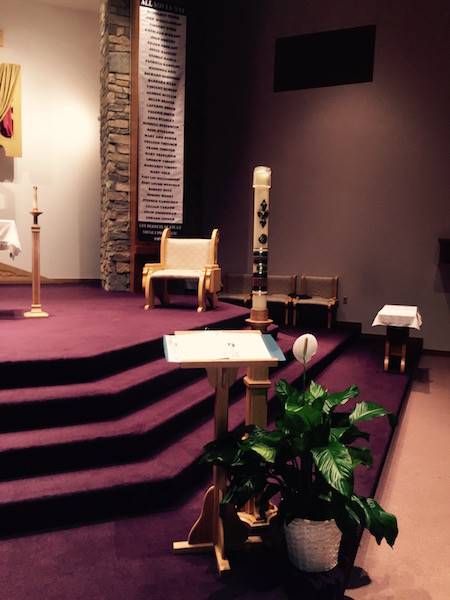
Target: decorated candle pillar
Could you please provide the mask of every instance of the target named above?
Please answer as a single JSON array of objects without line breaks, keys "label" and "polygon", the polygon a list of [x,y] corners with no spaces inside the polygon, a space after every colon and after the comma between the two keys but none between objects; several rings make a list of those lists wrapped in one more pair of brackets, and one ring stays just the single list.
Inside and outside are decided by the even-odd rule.
[{"label": "decorated candle pillar", "polygon": [[272,321],[268,318],[267,299],[267,283],[268,249],[269,205],[269,193],[271,185],[271,170],[269,167],[259,166],[254,169],[253,177],[254,199],[253,238],[253,264],[252,287],[252,305],[250,317],[247,321],[254,329],[266,330],[268,326]]},{"label": "decorated candle pillar", "polygon": [[[253,177],[254,199],[253,244],[252,306],[250,316],[247,320],[252,329],[258,329],[264,333],[272,322],[268,317],[267,300],[268,235],[269,217],[269,192],[271,185],[271,171],[269,167],[259,166],[254,169]],[[246,408],[245,421],[247,425],[253,424],[263,428],[267,426],[267,394],[271,383],[267,366],[250,366],[247,371],[244,381],[246,388]],[[269,521],[276,513],[275,507],[271,506],[266,513],[266,518],[261,518],[257,498],[252,498],[246,505],[244,510],[238,514],[240,519],[246,523],[252,530],[267,527]]]}]

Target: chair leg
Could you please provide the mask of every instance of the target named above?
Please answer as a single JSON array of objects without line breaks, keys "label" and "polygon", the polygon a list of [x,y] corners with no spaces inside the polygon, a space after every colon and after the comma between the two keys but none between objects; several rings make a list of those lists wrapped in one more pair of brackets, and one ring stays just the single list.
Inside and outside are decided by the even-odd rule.
[{"label": "chair leg", "polygon": [[146,303],[144,307],[145,310],[153,309],[154,307],[154,297],[153,284],[151,276],[151,274],[146,275],[145,286],[145,293]]},{"label": "chair leg", "polygon": [[296,325],[297,317],[297,306],[294,304],[292,308],[293,315],[292,318],[293,327],[297,326]]},{"label": "chair leg", "polygon": [[289,304],[286,303],[285,305],[284,314],[284,322],[285,326],[288,326],[289,320]]},{"label": "chair leg", "polygon": [[205,280],[205,276],[203,275],[199,277],[198,288],[198,306],[197,310],[198,312],[202,312],[206,310],[206,299]]},{"label": "chair leg", "polygon": [[162,300],[162,304],[167,305],[165,304],[170,304],[170,299],[168,291],[168,280],[166,279],[163,280]]},{"label": "chair leg", "polygon": [[388,339],[386,339],[385,342],[385,346],[384,361],[383,365],[384,371],[388,371],[389,369],[390,355],[390,343]]},{"label": "chair leg", "polygon": [[331,307],[328,307],[328,311],[327,324],[328,329],[332,328],[331,327],[332,321],[332,311]]},{"label": "chair leg", "polygon": [[405,372],[406,362],[406,343],[402,343],[401,348],[401,357],[400,368],[400,372],[403,373]]},{"label": "chair leg", "polygon": [[207,293],[207,297],[210,303],[211,308],[213,309],[217,307],[218,305],[218,297],[217,293]]}]

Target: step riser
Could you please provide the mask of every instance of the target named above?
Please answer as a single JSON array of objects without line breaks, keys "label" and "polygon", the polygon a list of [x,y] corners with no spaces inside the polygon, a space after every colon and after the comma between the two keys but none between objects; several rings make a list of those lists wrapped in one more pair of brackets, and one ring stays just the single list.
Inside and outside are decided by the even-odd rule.
[{"label": "step riser", "polygon": [[[25,448],[0,452],[0,480],[10,480],[54,473],[66,472],[136,461],[149,457],[160,448],[168,445],[175,437],[194,429],[206,419],[212,416],[214,398],[212,393],[199,398],[194,405],[175,415],[168,415],[164,422],[149,430],[99,439],[93,439],[75,443],[66,443],[50,446]],[[342,345],[313,366],[308,372],[308,379],[313,378],[332,361],[346,345]],[[239,379],[230,389],[230,404],[238,400],[244,391],[243,379]],[[143,406],[149,404],[148,391],[143,385],[142,394],[133,398],[134,408],[138,408],[140,400]],[[272,380],[278,379],[277,373],[290,363],[293,358],[291,352],[286,352],[287,361],[271,371]],[[174,390],[177,377],[183,378],[192,371],[179,369],[171,377]],[[160,390],[164,390],[164,381],[162,381]],[[178,387],[183,384],[178,379]],[[123,404],[127,402],[126,395]]]},{"label": "step riser", "polygon": [[[98,356],[52,360],[44,360],[29,362],[6,362],[0,363],[0,380],[2,389],[8,389],[26,387],[37,387],[53,385],[62,385],[92,381],[116,373],[119,365],[120,370],[124,370],[164,356],[162,342],[160,338],[151,341],[108,352]],[[210,329],[241,329],[246,321],[241,317],[233,317],[217,323]]]},{"label": "step riser", "polygon": [[[11,480],[26,477],[79,470],[135,461],[151,456],[158,448],[168,445],[174,437],[191,430],[213,415],[214,395],[211,388],[211,393],[198,399],[194,405],[175,415],[168,415],[164,422],[147,431],[125,435],[117,435],[102,439],[95,439],[79,442],[40,447],[33,447],[0,452],[0,480]],[[230,405],[240,399],[245,389],[243,379],[239,378],[230,389]],[[287,361],[271,371],[273,375],[292,360],[292,352],[286,352]],[[177,376],[183,377],[192,370],[177,369]],[[148,404],[148,394],[146,393],[142,397]],[[175,378],[172,373],[172,383]]]},{"label": "step riser", "polygon": [[30,448],[14,451],[0,453],[0,480],[10,480],[27,477],[80,470],[136,461],[149,457],[159,449],[164,446],[178,433],[192,427],[211,417],[213,409],[213,395],[211,394],[186,412],[173,418],[166,420],[161,426],[141,434],[119,435],[109,438],[92,440],[40,448]]},{"label": "step riser", "polygon": [[[58,497],[50,497],[34,502],[21,502],[0,506],[0,519],[3,524],[0,533],[0,538],[32,533],[33,532],[64,528],[128,517],[173,507],[181,501],[193,486],[205,481],[205,490],[210,485],[211,469],[210,465],[201,463],[195,458],[178,476],[172,479],[163,479],[146,484],[137,484]],[[269,412],[272,418],[277,414],[279,407],[275,402],[271,402]],[[292,384],[298,383],[301,378],[290,380]]]},{"label": "step riser", "polygon": [[0,520],[2,524],[0,531],[0,539],[41,532],[80,526],[140,515],[176,506],[187,497],[195,484],[204,481],[206,489],[209,485],[211,470],[209,465],[194,464],[186,471],[186,475],[175,480],[162,481],[150,484],[139,484],[107,489],[90,493],[83,493],[59,497],[52,497],[33,502],[23,502],[0,507]]},{"label": "step riser", "polygon": [[114,394],[101,394],[84,397],[62,398],[18,404],[14,403],[9,404],[3,403],[0,407],[0,433],[74,425],[108,420],[120,417],[154,402],[163,394],[165,395],[181,385],[187,385],[202,375],[201,370],[191,369],[179,370],[175,372],[171,370],[141,383]]},{"label": "step riser", "polygon": [[[68,473],[56,477],[71,482],[72,471],[122,464],[124,479],[115,477],[120,484],[92,491],[58,492],[58,483],[54,492],[48,491],[46,479],[44,485],[45,493],[30,501],[17,501],[18,497],[28,497],[33,482],[25,483],[23,496],[12,493],[8,502],[0,499],[0,518],[3,523],[0,536],[16,535],[33,531],[65,527],[89,522],[102,521],[163,508],[176,502],[200,479],[212,473],[207,465],[199,465],[195,455],[197,443],[199,453],[209,431],[214,432],[212,423],[213,393],[207,394],[203,383],[204,392],[196,400],[192,392],[189,399],[190,407],[166,418],[150,431],[119,435],[75,443],[17,449],[0,452],[0,476],[3,481],[11,480],[6,485],[22,485],[16,479],[56,473]],[[190,463],[174,470],[166,476],[164,453],[176,456],[177,440],[185,435],[195,437],[197,427],[203,432],[195,444],[192,458],[190,445],[186,454]],[[164,473],[158,480],[149,472],[149,481],[137,484],[121,485],[127,480],[128,464],[151,456],[157,472]],[[127,404],[127,411],[148,403],[149,381],[120,394],[116,397],[122,405]],[[165,395],[169,394],[167,386],[182,388],[191,378],[192,370],[179,370],[178,376],[188,378],[181,383],[173,373],[163,375],[159,383],[151,382]],[[277,368],[270,370],[272,381],[282,378],[286,367],[287,379],[292,383],[301,379],[301,369],[289,364],[292,359],[292,352],[286,352],[287,361]],[[232,388],[230,402],[234,407],[233,427],[240,416],[245,414],[243,397],[244,385],[241,378]],[[308,373],[308,378],[315,378],[350,342],[350,337],[346,343],[342,343],[332,352],[313,366]],[[93,397],[96,415],[98,410],[103,419],[111,397]],[[271,402],[268,414],[274,415],[279,408],[278,402]],[[63,489],[77,490],[77,485],[71,484]],[[56,420],[63,416],[61,403],[60,414]],[[162,451],[162,462],[157,461]],[[174,397],[172,406],[177,405]],[[136,481],[135,473],[131,480]]]}]

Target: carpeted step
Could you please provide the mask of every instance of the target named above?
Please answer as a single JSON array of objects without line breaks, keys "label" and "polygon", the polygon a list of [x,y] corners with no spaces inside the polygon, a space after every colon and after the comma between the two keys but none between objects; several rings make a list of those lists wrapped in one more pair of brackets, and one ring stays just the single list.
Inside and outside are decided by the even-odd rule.
[{"label": "carpeted step", "polygon": [[[136,367],[125,368],[119,372],[92,381],[62,385],[57,385],[0,389],[0,432],[5,432],[52,427],[60,427],[88,422],[117,418],[155,400],[162,391],[166,393],[178,386],[185,384],[203,375],[203,371],[199,369],[179,369],[176,365],[167,363],[166,358],[156,358]],[[278,326],[271,326],[270,332],[273,337],[278,334]],[[162,341],[158,340],[158,355],[162,350]]]},{"label": "carpeted step", "polygon": [[58,427],[117,418],[154,401],[162,393],[166,393],[181,385],[185,385],[204,374],[201,369],[181,370],[175,365],[167,363],[164,357],[149,362],[91,382],[61,385],[8,389],[0,389],[0,431],[5,432],[52,427]]},{"label": "carpeted step", "polygon": [[[178,387],[174,390],[170,388],[159,398],[147,398],[147,403],[119,419],[87,423],[79,425],[5,433],[0,436],[0,479],[9,479],[45,473],[79,469],[136,460],[150,454],[161,444],[167,444],[171,438],[188,426],[191,430],[197,419],[212,413],[213,403],[213,391],[201,369],[178,369],[164,360],[165,366],[169,371],[173,384],[180,377]],[[245,371],[241,370],[240,377],[231,390],[230,401],[243,389],[242,377]],[[280,346],[288,355],[292,345],[292,338],[286,335],[279,339]],[[183,380],[184,374],[194,371],[198,377],[192,382]]]},{"label": "carpeted step", "polygon": [[[104,453],[107,463],[116,462],[112,465],[64,472],[4,481],[0,485],[0,517],[3,523],[9,523],[3,534],[53,526],[58,527],[94,519],[105,519],[161,506],[178,498],[192,478],[204,474],[206,470],[197,464],[197,458],[203,446],[212,437],[213,423],[210,414],[198,415],[193,420],[182,415],[185,409],[197,411],[198,395],[192,404],[174,415],[175,433],[177,429],[177,419],[184,421],[186,428],[170,441],[163,435],[157,452],[140,460],[130,461],[130,436],[125,434],[123,450],[129,461],[120,465],[125,456],[120,455],[117,431],[111,432],[110,438],[97,436],[101,444],[105,439],[109,445],[109,453]],[[29,453],[18,436],[15,441],[10,437],[3,446],[3,465],[6,470],[14,457],[21,458],[22,468],[27,471],[25,456],[47,472],[49,463],[55,465],[66,452],[65,447],[73,442],[67,441],[59,445],[46,443],[39,445],[39,436],[44,432],[22,432],[34,439]],[[319,352],[310,365],[310,373],[313,377],[344,348],[349,344],[352,338],[351,334],[332,331],[322,335]],[[296,380],[301,375],[301,367],[293,361],[278,369],[273,381],[283,377],[290,381]],[[230,429],[238,425],[244,413],[244,395],[242,391],[235,403],[230,406]],[[291,347],[299,332],[292,332],[280,335],[279,343],[283,347]],[[140,430],[134,432],[135,440],[149,439],[153,436],[146,436],[146,421],[138,418]],[[157,402],[156,406],[161,412],[160,433],[169,422],[166,407]],[[212,391],[204,380],[203,392],[212,406]],[[79,455],[90,456],[89,441]],[[133,414],[118,422],[131,424]],[[44,460],[36,462],[36,457],[41,452],[46,454]],[[98,461],[99,457],[94,446],[94,456],[88,460]],[[176,410],[177,401],[169,412]],[[63,463],[64,470],[72,467]],[[63,427],[57,434],[62,435]],[[188,404],[184,398],[183,405]]]},{"label": "carpeted step", "polygon": [[[160,508],[179,501],[187,485],[192,485],[193,480],[206,474],[209,468],[197,462],[204,445],[212,439],[214,427],[212,418],[205,418],[195,429],[195,435],[190,430],[171,445],[152,457],[131,463],[37,477],[33,477],[0,483],[0,517],[2,524],[2,535],[52,527],[66,526],[85,521],[104,519]],[[244,396],[229,407],[229,430],[233,429],[242,423],[244,411]],[[279,370],[279,376],[293,382],[301,375],[301,368],[295,361]],[[273,386],[268,397],[273,398]]]},{"label": "carpeted step", "polygon": [[142,297],[131,294],[108,295],[98,289],[99,298],[86,297],[87,301],[95,300],[86,311],[80,310],[79,304],[72,306],[55,304],[55,314],[51,314],[49,319],[38,320],[22,319],[2,321],[2,338],[5,342],[0,348],[0,384],[3,389],[69,384],[92,381],[141,364],[162,356],[162,335],[180,328],[187,329],[240,329],[245,326],[245,319],[248,315],[248,310],[222,303],[213,311],[198,313],[193,309],[192,300],[187,298],[188,306],[174,304],[170,310],[159,309],[144,311],[142,307]]},{"label": "carpeted step", "polygon": [[[149,398],[147,404],[120,418],[78,425],[7,433],[0,435],[0,479],[4,480],[55,472],[69,471],[137,460],[148,456],[187,428],[192,431],[199,419],[212,414],[213,402],[213,392],[205,377],[184,383],[158,399]],[[309,368],[314,371],[324,367],[334,354],[348,342],[348,336],[334,333],[323,333],[320,352]],[[278,343],[289,359],[295,334],[279,334]],[[230,403],[244,389],[241,377],[230,390]],[[173,379],[190,370],[179,369],[171,374]],[[240,377],[245,373],[242,369]],[[272,378],[276,371],[272,370]]]}]

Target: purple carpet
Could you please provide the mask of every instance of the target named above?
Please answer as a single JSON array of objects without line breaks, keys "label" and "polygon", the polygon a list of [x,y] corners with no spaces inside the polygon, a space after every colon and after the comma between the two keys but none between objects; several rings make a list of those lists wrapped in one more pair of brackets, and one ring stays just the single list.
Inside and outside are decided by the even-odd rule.
[{"label": "purple carpet", "polygon": [[[15,574],[1,572],[3,596],[11,600],[65,598],[115,599],[212,598],[310,598],[314,600],[340,598],[355,548],[344,547],[339,566],[327,575],[307,576],[291,568],[285,560],[283,547],[277,535],[268,538],[265,545],[256,551],[234,555],[232,576],[219,580],[212,555],[173,556],[170,542],[185,538],[197,515],[210,474],[208,468],[197,463],[204,444],[213,437],[213,393],[201,370],[179,370],[162,359],[161,335],[175,330],[202,327],[241,327],[248,311],[230,304],[221,304],[217,310],[198,315],[193,308],[193,297],[182,298],[176,306],[143,312],[141,295],[109,294],[90,286],[43,287],[43,304],[53,317],[35,322],[15,317],[27,306],[27,287],[2,287],[0,310],[2,332],[1,375],[5,382],[0,392],[0,507],[2,567],[14,563]],[[399,414],[411,376],[382,372],[382,344],[359,341],[355,330],[318,330],[319,351],[309,368],[309,375],[331,390],[340,390],[355,382],[361,389],[360,399],[378,402]],[[357,472],[356,488],[361,493],[373,495],[392,436],[386,422],[368,423],[374,457],[374,468]],[[278,341],[288,360],[270,373],[273,381],[283,378],[295,383],[302,374],[289,349],[300,331],[284,331],[278,333]],[[244,387],[240,378],[230,392],[229,429],[241,424],[244,412]],[[31,531],[54,531],[33,536]],[[18,383],[17,373],[26,375]],[[97,520],[110,522],[87,525]]]}]

